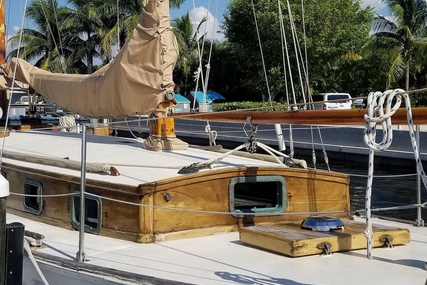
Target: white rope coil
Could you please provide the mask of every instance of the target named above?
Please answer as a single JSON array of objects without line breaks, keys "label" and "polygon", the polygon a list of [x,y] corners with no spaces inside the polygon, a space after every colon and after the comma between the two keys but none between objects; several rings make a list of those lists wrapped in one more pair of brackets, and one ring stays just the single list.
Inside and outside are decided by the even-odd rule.
[{"label": "white rope coil", "polygon": [[76,124],[75,117],[73,116],[62,116],[60,117],[59,118],[59,124],[62,128],[62,129],[67,131],[70,132],[76,132]]},{"label": "white rope coil", "polygon": [[[364,136],[365,143],[370,149],[369,155],[368,174],[367,184],[365,198],[366,224],[365,235],[367,239],[367,257],[372,260],[373,242],[373,233],[371,217],[371,207],[372,185],[374,174],[374,152],[387,150],[391,144],[393,139],[391,117],[398,109],[402,102],[402,96],[406,105],[407,115],[407,121],[411,142],[414,152],[415,162],[416,160],[418,174],[421,178],[426,189],[427,189],[427,179],[421,161],[415,136],[409,96],[403,89],[396,89],[394,90],[388,90],[383,93],[379,92],[372,92],[368,95],[367,102],[367,113],[364,117],[366,122]],[[376,136],[376,126],[380,123],[382,127],[383,137],[380,143],[375,142]],[[392,105],[394,98],[396,102]]]}]

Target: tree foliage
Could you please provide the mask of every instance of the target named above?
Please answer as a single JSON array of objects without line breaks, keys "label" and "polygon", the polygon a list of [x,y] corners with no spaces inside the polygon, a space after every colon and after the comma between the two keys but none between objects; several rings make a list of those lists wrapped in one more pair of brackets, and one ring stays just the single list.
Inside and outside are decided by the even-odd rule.
[{"label": "tree foliage", "polygon": [[[18,56],[31,62],[36,66],[54,72],[81,73],[90,73],[95,70],[94,61],[101,59],[103,65],[109,62],[113,57],[112,50],[117,44],[121,47],[129,37],[139,18],[142,10],[144,1],[138,0],[84,0],[68,0],[67,6],[60,7],[57,0],[34,0],[27,9],[26,16],[35,23],[35,29],[22,29],[23,36],[21,41],[21,30],[8,41],[13,48],[8,55],[8,59]],[[186,0],[170,0],[170,7],[178,8]]]},{"label": "tree foliage", "polygon": [[[36,0],[29,5],[26,12],[26,16],[33,21],[35,25],[34,29],[25,28],[19,31],[9,39],[9,43],[13,48],[8,55],[9,58],[18,56],[27,60],[34,62],[36,66],[58,72],[64,72],[63,59],[70,55],[72,51],[67,46],[61,43],[63,35],[60,27],[63,20],[60,15],[64,12],[64,8],[58,6],[57,0]],[[22,40],[21,38],[22,31]]]},{"label": "tree foliage", "polygon": [[[372,26],[372,35],[371,40],[366,45],[368,51],[379,49],[387,50],[393,52],[394,56],[387,74],[387,87],[394,85],[398,85],[399,81],[404,77],[405,89],[409,91],[410,85],[410,73],[419,72],[426,58],[427,42],[427,5],[425,0],[383,0],[388,6],[393,17],[390,19],[378,15],[375,19]],[[413,80],[417,79],[414,75]]]},{"label": "tree foliage", "polygon": [[[174,32],[177,37],[180,53],[174,73],[176,91],[185,95],[195,89],[194,74],[200,66],[207,67],[206,58],[211,57],[209,83],[208,88],[220,92],[229,100],[244,101],[292,101],[294,94],[300,102],[308,92],[348,92],[354,96],[365,95],[369,92],[402,85],[404,80],[415,88],[426,84],[427,35],[426,30],[427,13],[425,0],[386,0],[394,19],[375,16],[371,8],[361,8],[359,0],[231,0],[224,16],[223,31],[227,40],[223,42],[213,42],[211,54],[207,43],[202,50],[204,54],[199,56],[199,49],[205,38],[197,39],[189,14],[172,20]],[[44,69],[56,72],[87,73],[95,70],[94,62],[108,63],[114,56],[115,47],[122,47],[137,23],[145,2],[139,0],[70,0],[66,7],[60,7],[57,0],[33,0],[25,14],[35,23],[35,29],[24,29],[19,56]],[[8,41],[15,49],[10,52],[9,57],[18,56],[19,32]],[[171,7],[178,7],[186,0],[170,0]],[[420,97],[416,102],[424,102]]]},{"label": "tree foliage", "polygon": [[[355,77],[353,66],[361,59],[359,55],[361,48],[369,35],[370,22],[373,18],[373,13],[370,8],[361,9],[359,1],[347,0],[328,0],[318,1],[312,0],[302,1],[294,0],[290,2],[290,7],[285,6],[287,1],[281,1],[280,10],[283,16],[284,30],[287,38],[288,56],[291,67],[294,88],[301,93],[304,87],[305,79],[299,79],[299,74],[304,75],[303,67],[308,66],[308,71],[309,84],[314,91],[348,91],[355,92],[354,88],[345,82],[348,78]],[[281,88],[281,92],[275,91],[274,93],[285,96],[285,86],[280,87],[278,79],[272,79],[280,70],[282,74],[282,82],[287,69],[283,63],[284,51],[281,44],[282,40],[280,31],[279,8],[277,0],[256,0],[253,7],[251,1],[239,0],[233,0],[229,6],[228,13],[225,17],[224,29],[234,58],[238,65],[235,72],[245,90],[244,94],[250,94],[253,99],[264,97],[268,94],[265,77],[261,71],[263,66],[259,42],[261,42],[267,76],[271,80],[270,87]],[[295,28],[295,41],[292,32],[292,24]],[[305,63],[305,45],[307,49],[307,60]]]}]

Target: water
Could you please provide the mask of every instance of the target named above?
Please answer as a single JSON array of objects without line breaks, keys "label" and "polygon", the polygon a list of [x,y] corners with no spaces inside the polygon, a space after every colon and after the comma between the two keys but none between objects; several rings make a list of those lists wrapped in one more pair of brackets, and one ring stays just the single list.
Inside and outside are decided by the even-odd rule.
[{"label": "water", "polygon": [[[417,180],[414,160],[414,167],[410,169],[403,167],[396,169],[381,165],[381,170],[375,170],[373,183],[372,196],[372,209],[379,208],[411,205],[417,203]],[[363,163],[342,165],[340,161],[335,161],[329,166],[332,171],[350,174],[350,189],[351,211],[365,209],[365,195],[367,180],[367,171],[368,165]],[[218,138],[222,137],[221,145],[230,150],[248,139],[242,130],[242,126],[238,124],[212,123],[212,129],[218,131]],[[176,120],[176,126],[177,132],[184,130],[180,135],[185,136],[185,140],[190,143],[207,145],[207,136],[204,129],[206,123],[202,122],[190,122]],[[391,210],[372,213],[375,215],[412,221],[417,220],[417,209],[396,210]],[[275,129],[270,126],[264,126],[263,132],[259,131],[260,137],[269,138],[276,144],[277,138],[275,134]],[[310,168],[311,157],[303,153],[299,150],[295,157],[306,160]],[[427,191],[423,185],[421,185],[421,203],[427,201]],[[427,222],[427,209],[422,209],[422,219]],[[317,169],[328,169],[327,166],[318,162]],[[142,127],[138,125],[138,130],[142,131]],[[146,129],[147,132],[148,127],[144,125]],[[187,134],[191,133],[194,137]]]},{"label": "water", "polygon": [[[415,170],[402,168],[400,171],[392,170],[375,170],[372,188],[372,196],[371,201],[372,209],[391,207],[398,207],[410,205],[417,203],[417,178]],[[367,183],[367,165],[366,169],[349,167],[350,166],[330,165],[331,171],[350,174],[350,191],[351,211],[365,209],[365,195]],[[389,210],[377,212],[373,212],[374,215],[406,220],[413,221],[417,220],[417,208],[411,209]],[[421,203],[427,202],[427,191],[421,181]],[[427,208],[422,209],[422,219],[427,222]],[[325,169],[325,166],[320,166],[317,168]]]}]

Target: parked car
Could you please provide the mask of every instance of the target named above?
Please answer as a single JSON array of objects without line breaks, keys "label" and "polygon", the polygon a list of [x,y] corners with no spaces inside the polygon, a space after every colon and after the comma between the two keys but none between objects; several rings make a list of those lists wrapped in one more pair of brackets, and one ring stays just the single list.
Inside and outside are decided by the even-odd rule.
[{"label": "parked car", "polygon": [[357,108],[361,108],[362,110],[365,106],[366,105],[364,100],[362,97],[361,99],[357,99],[353,100],[353,105]]},{"label": "parked car", "polygon": [[[312,104],[313,108],[311,109],[320,110],[332,110],[351,109],[352,107],[352,101],[350,100],[345,100],[347,99],[351,99],[351,98],[350,94],[346,93],[320,93],[318,94],[312,95],[312,99],[314,104]],[[316,105],[316,102],[324,102],[322,103],[317,103]]]}]

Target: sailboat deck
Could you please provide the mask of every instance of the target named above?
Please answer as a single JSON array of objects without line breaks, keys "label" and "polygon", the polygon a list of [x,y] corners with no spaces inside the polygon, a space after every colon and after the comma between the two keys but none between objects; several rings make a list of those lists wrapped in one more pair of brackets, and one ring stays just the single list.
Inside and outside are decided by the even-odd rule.
[{"label": "sailboat deck", "polygon": [[[195,163],[204,162],[217,157],[221,154],[196,148],[191,148],[182,151],[164,152],[149,151],[141,148],[142,143],[135,139],[107,136],[88,135],[87,144],[87,163],[105,164],[116,167],[121,176],[113,176],[106,174],[87,173],[86,177],[90,179],[113,183],[137,186],[137,185],[179,176],[178,169]],[[12,132],[5,140],[5,152],[9,151],[19,153],[23,155],[31,155],[40,156],[40,160],[37,164],[18,159],[12,161],[15,165],[55,172],[80,178],[80,170],[43,164],[43,157],[69,160],[79,162],[81,161],[81,134],[76,134],[52,131],[48,132],[34,131],[26,132]],[[217,169],[229,166],[249,166],[254,164],[254,160],[241,157],[237,159],[230,155],[217,165]],[[281,167],[276,163],[256,160],[256,165],[275,166]],[[11,158],[4,158],[5,163],[10,162]]]},{"label": "sailboat deck", "polygon": [[[211,285],[216,284],[333,284],[424,284],[427,277],[425,266],[427,254],[426,229],[388,221],[374,220],[375,224],[409,228],[411,233],[411,241],[408,245],[397,246],[391,249],[379,248],[374,249],[372,261],[366,258],[366,250],[335,253],[329,256],[317,255],[293,258],[247,246],[239,240],[238,233],[223,233],[210,236],[167,241],[149,244],[142,244],[89,234],[85,235],[85,253],[88,260],[87,264],[103,266],[142,275],[195,284]],[[18,221],[25,225],[25,229],[45,235],[44,243],[46,246],[37,251],[61,257],[71,261],[75,259],[79,244],[77,231],[70,231],[8,214],[7,223]],[[357,221],[363,224],[362,218]]]}]

